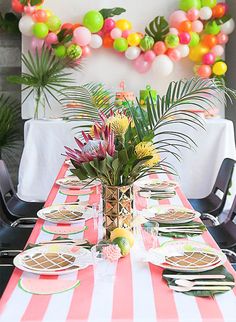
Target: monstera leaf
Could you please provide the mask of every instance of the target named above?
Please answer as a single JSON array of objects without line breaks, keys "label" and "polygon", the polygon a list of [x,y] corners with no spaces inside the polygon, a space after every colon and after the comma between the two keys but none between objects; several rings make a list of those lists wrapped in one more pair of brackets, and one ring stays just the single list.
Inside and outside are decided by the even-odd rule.
[{"label": "monstera leaf", "polygon": [[123,8],[119,7],[114,7],[116,8],[106,9],[101,9],[100,12],[102,15],[104,19],[116,16],[121,14],[127,11]]},{"label": "monstera leaf", "polygon": [[155,42],[164,40],[165,36],[168,34],[169,30],[169,25],[165,18],[162,16],[158,16],[151,22],[150,22],[149,26],[145,28],[145,33],[153,38],[154,38]]},{"label": "monstera leaf", "polygon": [[27,4],[28,6],[28,2],[31,6],[40,5],[42,2],[42,0],[29,0],[31,1],[25,0],[20,0],[20,3],[26,6]]}]

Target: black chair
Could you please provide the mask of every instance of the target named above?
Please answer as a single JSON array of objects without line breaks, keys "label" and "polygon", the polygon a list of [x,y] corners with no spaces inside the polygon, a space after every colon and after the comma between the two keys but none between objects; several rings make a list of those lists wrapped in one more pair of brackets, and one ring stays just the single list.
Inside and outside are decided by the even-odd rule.
[{"label": "black chair", "polygon": [[31,218],[36,217],[37,212],[43,207],[44,203],[32,202],[27,202],[22,200],[17,196],[13,185],[8,171],[6,166],[3,160],[0,160],[0,202],[3,210],[6,216],[11,222],[23,218]]},{"label": "black chair", "polygon": [[[222,163],[219,171],[213,188],[211,192],[207,197],[200,199],[189,199],[190,203],[194,209],[203,215],[202,218],[204,221],[204,218],[211,219],[214,221],[214,217],[218,217],[222,212],[225,205],[230,184],[234,168],[234,166],[236,161],[228,158],[225,158]],[[208,213],[212,216],[207,216]],[[215,222],[217,225],[218,223],[216,220]]]}]

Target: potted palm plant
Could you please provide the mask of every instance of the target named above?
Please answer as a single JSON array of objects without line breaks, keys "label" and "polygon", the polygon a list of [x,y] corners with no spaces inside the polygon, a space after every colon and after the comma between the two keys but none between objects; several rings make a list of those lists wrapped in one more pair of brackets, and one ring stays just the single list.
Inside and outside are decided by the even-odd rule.
[{"label": "potted palm plant", "polygon": [[[147,110],[143,110],[138,102],[136,107],[130,106],[126,109],[115,109],[112,103],[108,106],[102,102],[103,98],[101,88],[94,85],[89,85],[77,88],[76,93],[70,92],[70,100],[77,102],[80,107],[66,110],[69,116],[78,120],[78,128],[81,132],[83,139],[76,138],[77,149],[66,148],[67,155],[71,160],[75,168],[72,172],[82,180],[99,178],[104,186],[104,204],[105,226],[108,238],[111,231],[117,227],[129,226],[132,219],[132,186],[135,181],[150,174],[167,172],[174,173],[174,169],[169,161],[169,154],[180,160],[181,155],[181,149],[192,149],[195,145],[194,141],[187,133],[187,127],[204,128],[203,122],[200,116],[185,107],[189,105],[198,109],[210,109],[216,100],[224,104],[226,96],[221,93],[234,94],[225,88],[223,84],[213,79],[206,79],[194,78],[189,80],[182,80],[170,83],[166,93],[162,97],[158,95],[154,104],[151,94],[147,102]],[[95,99],[98,95],[97,91],[101,92],[99,96],[99,105]],[[181,124],[181,130],[175,125]],[[83,112],[83,119],[78,118]],[[83,125],[86,119],[88,125]],[[79,125],[82,120],[83,124]]]},{"label": "potted palm plant", "polygon": [[7,77],[7,80],[12,83],[22,85],[22,91],[27,93],[23,102],[24,103],[33,93],[35,102],[34,111],[34,117],[36,120],[39,116],[39,111],[42,110],[45,118],[46,105],[47,106],[51,107],[50,99],[53,99],[60,104],[60,99],[73,83],[72,74],[64,69],[69,68],[75,68],[75,66],[69,58],[59,58],[55,56],[52,50],[45,46],[43,46],[40,50],[36,49],[35,54],[31,53],[29,50],[27,54],[22,54],[22,63],[26,70],[21,76],[16,75]]}]

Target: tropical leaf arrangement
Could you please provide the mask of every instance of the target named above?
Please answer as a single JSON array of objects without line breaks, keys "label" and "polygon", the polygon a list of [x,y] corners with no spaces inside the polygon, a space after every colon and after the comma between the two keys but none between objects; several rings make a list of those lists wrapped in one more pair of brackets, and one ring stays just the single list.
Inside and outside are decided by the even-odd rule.
[{"label": "tropical leaf arrangement", "polygon": [[[151,95],[147,102],[147,110],[143,109],[138,102],[136,107],[121,108],[116,109],[113,104],[108,105],[109,95],[101,94],[107,91],[99,85],[93,84],[76,88],[76,95],[69,93],[70,100],[65,102],[67,106],[71,103],[75,104],[73,108],[65,108],[65,114],[73,120],[77,120],[78,124],[77,129],[83,137],[76,138],[77,149],[66,148],[66,153],[76,169],[72,172],[82,180],[99,178],[106,185],[122,186],[131,184],[135,181],[150,174],[167,172],[175,174],[175,170],[168,160],[170,155],[181,160],[181,149],[193,149],[196,145],[194,141],[187,133],[187,128],[204,128],[202,118],[186,107],[190,105],[198,109],[210,109],[215,103],[215,99],[224,104],[226,97],[221,94],[235,95],[234,91],[228,92],[222,83],[218,86],[217,80],[194,78],[189,80],[182,80],[170,83],[164,96],[157,96],[157,103],[153,102]],[[98,102],[94,97],[101,91]],[[176,125],[182,125],[180,131]]]},{"label": "tropical leaf arrangement", "polygon": [[7,80],[12,83],[22,85],[22,91],[26,93],[23,103],[34,93],[35,97],[35,119],[37,117],[42,97],[45,99],[45,106],[51,107],[50,99],[53,99],[60,104],[60,99],[64,94],[73,84],[72,72],[64,70],[67,68],[77,68],[69,58],[62,59],[55,56],[52,50],[45,46],[43,46],[41,50],[36,49],[35,54],[29,51],[27,54],[22,54],[22,63],[26,71],[19,75],[8,76]]},{"label": "tropical leaf arrangement", "polygon": [[9,97],[4,95],[0,95],[0,158],[1,160],[4,154],[4,159],[11,160],[14,155],[19,146],[19,142],[21,139],[22,133],[21,135],[20,120],[20,104],[15,100]]},{"label": "tropical leaf arrangement", "polygon": [[164,16],[157,16],[154,20],[150,22],[149,26],[145,28],[145,31],[147,35],[153,38],[155,42],[162,41],[164,40],[166,36],[169,32],[169,24],[165,18]]}]

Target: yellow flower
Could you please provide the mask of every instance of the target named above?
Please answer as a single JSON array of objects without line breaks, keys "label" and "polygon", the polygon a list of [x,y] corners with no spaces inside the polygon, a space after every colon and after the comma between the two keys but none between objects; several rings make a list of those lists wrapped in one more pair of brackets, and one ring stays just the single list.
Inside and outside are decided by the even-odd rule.
[{"label": "yellow flower", "polygon": [[145,163],[144,165],[148,167],[152,167],[156,165],[160,160],[160,157],[158,151],[156,150],[154,145],[150,142],[141,142],[135,146],[135,152],[139,160],[140,159],[148,156],[152,156],[152,158],[146,162]]},{"label": "yellow flower", "polygon": [[95,137],[94,130],[94,125],[92,125],[90,129],[89,133],[93,139]]},{"label": "yellow flower", "polygon": [[127,116],[125,115],[120,114],[116,114],[116,115],[109,117],[107,121],[107,125],[110,125],[112,130],[113,131],[115,135],[120,136],[124,136],[128,128],[130,122]]}]

